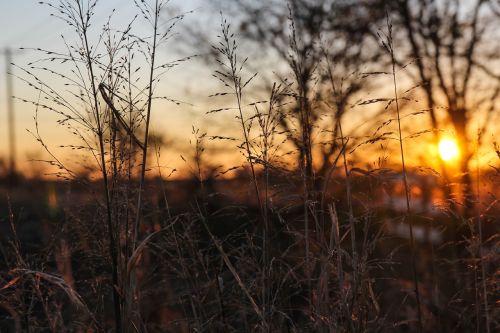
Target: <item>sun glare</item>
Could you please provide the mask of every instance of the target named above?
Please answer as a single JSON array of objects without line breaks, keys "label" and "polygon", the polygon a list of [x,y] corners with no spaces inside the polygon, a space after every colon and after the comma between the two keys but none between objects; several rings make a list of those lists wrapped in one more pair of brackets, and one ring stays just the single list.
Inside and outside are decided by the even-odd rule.
[{"label": "sun glare", "polygon": [[455,140],[448,138],[445,138],[441,139],[438,146],[439,154],[442,160],[446,161],[450,161],[455,159],[458,157],[459,153],[459,149],[457,144]]}]

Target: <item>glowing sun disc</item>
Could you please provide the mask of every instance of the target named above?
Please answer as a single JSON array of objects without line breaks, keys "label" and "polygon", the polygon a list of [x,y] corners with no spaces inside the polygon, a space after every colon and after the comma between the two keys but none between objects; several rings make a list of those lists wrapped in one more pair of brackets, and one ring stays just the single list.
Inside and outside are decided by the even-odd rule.
[{"label": "glowing sun disc", "polygon": [[447,138],[443,138],[445,139],[441,139],[438,146],[439,154],[442,160],[446,161],[450,161],[455,159],[458,157],[459,153],[459,149],[457,144],[455,140]]}]

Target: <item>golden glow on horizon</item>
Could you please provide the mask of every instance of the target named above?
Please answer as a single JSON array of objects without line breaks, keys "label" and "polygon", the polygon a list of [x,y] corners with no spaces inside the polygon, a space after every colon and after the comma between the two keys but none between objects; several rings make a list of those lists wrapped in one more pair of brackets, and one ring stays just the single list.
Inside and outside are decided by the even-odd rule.
[{"label": "golden glow on horizon", "polygon": [[450,161],[457,159],[459,155],[459,150],[457,142],[453,139],[449,138],[444,138],[439,141],[438,148],[439,154],[442,160],[447,162]]}]

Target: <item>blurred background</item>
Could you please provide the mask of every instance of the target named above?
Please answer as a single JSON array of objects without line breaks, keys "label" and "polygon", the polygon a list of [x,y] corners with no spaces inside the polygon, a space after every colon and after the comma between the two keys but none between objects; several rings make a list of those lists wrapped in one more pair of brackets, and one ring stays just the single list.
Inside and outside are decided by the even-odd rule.
[{"label": "blurred background", "polygon": [[500,2],[496,0],[213,0],[129,0],[74,0],[30,1],[0,1],[0,255],[0,331],[16,332],[134,332],[494,332],[500,329],[498,300],[500,149],[498,134],[500,119]]}]

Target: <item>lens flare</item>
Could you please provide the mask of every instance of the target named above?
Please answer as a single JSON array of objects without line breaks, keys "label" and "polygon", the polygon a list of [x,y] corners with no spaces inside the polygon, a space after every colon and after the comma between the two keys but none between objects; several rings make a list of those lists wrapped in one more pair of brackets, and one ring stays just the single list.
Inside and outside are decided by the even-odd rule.
[{"label": "lens flare", "polygon": [[459,155],[459,150],[457,142],[455,140],[448,138],[445,138],[441,139],[438,146],[439,154],[442,160],[447,161],[456,160]]}]

